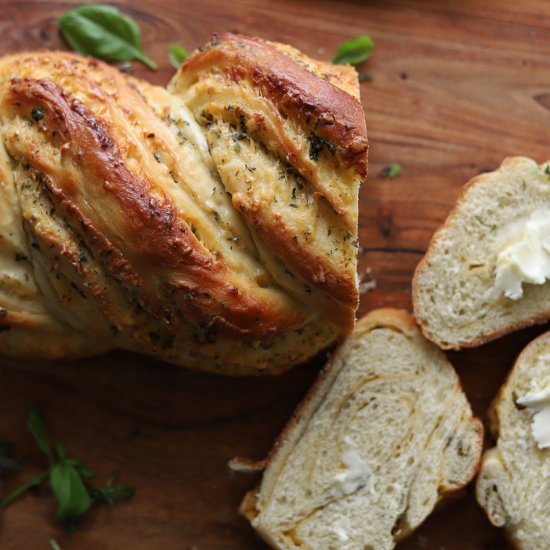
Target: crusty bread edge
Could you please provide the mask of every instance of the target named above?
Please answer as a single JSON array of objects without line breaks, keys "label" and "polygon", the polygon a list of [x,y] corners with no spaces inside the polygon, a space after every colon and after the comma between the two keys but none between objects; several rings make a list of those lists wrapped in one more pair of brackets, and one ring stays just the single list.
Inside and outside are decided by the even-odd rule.
[{"label": "crusty bread edge", "polygon": [[479,174],[467,182],[462,189],[453,208],[442,225],[437,229],[430,240],[425,254],[418,264],[413,275],[412,288],[413,311],[415,312],[417,322],[422,332],[426,338],[444,350],[458,350],[468,348],[474,348],[526,327],[543,323],[550,320],[550,309],[545,312],[520,322],[513,323],[499,330],[489,333],[480,335],[473,340],[451,344],[439,340],[428,328],[421,316],[417,315],[417,304],[419,300],[419,280],[421,272],[426,268],[432,252],[432,248],[454,219],[459,216],[459,211],[462,205],[466,200],[466,195],[471,188],[488,180],[496,172],[505,167],[527,159],[532,160],[527,157],[516,156],[505,158],[497,170],[487,173]]},{"label": "crusty bread edge", "polygon": [[[423,336],[412,314],[402,309],[386,308],[380,308],[369,312],[357,321],[355,332],[336,349],[303,399],[298,405],[284,428],[276,439],[272,448],[265,460],[257,463],[262,465],[264,471],[275,459],[291,438],[293,432],[303,417],[307,415],[311,409],[315,409],[326,389],[332,383],[339,373],[336,367],[341,356],[346,353],[347,343],[377,328],[385,328],[396,329],[410,337]],[[462,485],[454,487],[439,494],[436,507],[448,498],[464,489],[478,473],[481,465],[481,457],[483,449],[484,427],[480,419],[474,416],[470,405],[467,401],[471,416],[468,422],[472,423],[475,427],[479,443],[477,455],[475,462]],[[239,511],[251,524],[257,515],[257,497],[261,483],[261,479],[253,489],[246,493],[239,507]],[[456,383],[460,391],[464,392],[459,378],[451,363],[445,358],[455,373]],[[404,533],[399,540],[406,538],[415,531],[416,527]],[[266,542],[271,543],[263,533],[259,532]],[[431,342],[425,341],[426,345],[433,346]],[[261,469],[256,465],[256,471]]]},{"label": "crusty bread edge", "polygon": [[[550,339],[550,330],[538,336],[527,344],[516,358],[509,372],[505,381],[499,389],[493,401],[488,412],[490,432],[496,442],[500,434],[500,414],[499,410],[505,393],[510,385],[510,380],[516,369],[520,364],[532,351],[532,349],[539,345],[544,339]],[[520,543],[515,539],[505,523],[501,526],[508,542],[515,550],[522,550]],[[485,513],[489,521],[493,524],[490,512],[484,501],[479,496],[478,490],[480,489],[480,477],[476,483],[476,500]],[[480,472],[486,461],[499,451],[496,445],[484,451],[480,466]]]}]

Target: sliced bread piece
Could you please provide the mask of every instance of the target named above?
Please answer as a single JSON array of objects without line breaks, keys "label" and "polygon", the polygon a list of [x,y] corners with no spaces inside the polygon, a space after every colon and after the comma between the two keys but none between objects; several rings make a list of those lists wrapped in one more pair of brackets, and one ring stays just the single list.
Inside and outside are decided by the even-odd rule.
[{"label": "sliced bread piece", "polygon": [[476,346],[523,327],[548,320],[550,316],[550,283],[546,282],[550,272],[550,247],[547,241],[550,228],[550,164],[538,165],[535,161],[522,157],[507,158],[498,170],[478,176],[469,182],[445,223],[434,235],[424,258],[417,267],[413,282],[414,313],[425,335],[445,350]]},{"label": "sliced bread piece", "polygon": [[353,334],[337,351],[279,438],[267,460],[262,483],[245,497],[240,509],[261,536],[275,549],[373,549],[380,550],[393,548],[396,542],[410,533],[427,517],[440,499],[468,483],[477,471],[482,445],[482,424],[473,415],[455,372],[443,353],[423,338],[412,317],[407,312],[387,309],[373,311],[359,321]]},{"label": "sliced bread piece", "polygon": [[550,442],[550,422],[547,417],[550,412],[550,331],[530,343],[519,356],[509,377],[496,398],[491,414],[491,429],[498,445],[484,454],[481,471],[477,483],[477,498],[493,524],[505,528],[512,541],[520,548],[526,550],[547,550],[550,546],[550,449],[546,447]]}]

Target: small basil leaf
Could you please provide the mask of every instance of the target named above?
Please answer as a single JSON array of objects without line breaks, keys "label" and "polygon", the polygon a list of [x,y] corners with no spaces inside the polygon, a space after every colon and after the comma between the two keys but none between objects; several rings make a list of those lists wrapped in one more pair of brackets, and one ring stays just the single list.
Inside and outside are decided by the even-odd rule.
[{"label": "small basil leaf", "polygon": [[132,19],[124,15],[115,7],[99,4],[89,4],[68,11],[60,18],[59,23],[61,33],[69,45],[78,52],[89,55],[111,62],[124,62],[136,59],[142,62],[150,69],[157,69],[156,63],[144,54],[141,41],[141,33],[139,27]]},{"label": "small basil leaf", "polygon": [[58,506],[56,516],[57,519],[62,520],[79,517],[86,513],[92,507],[93,502],[76,468],[64,462],[56,463],[51,469],[50,474],[50,484]]},{"label": "small basil leaf", "polygon": [[47,454],[52,465],[54,461],[51,453],[47,436],[44,426],[35,408],[32,408],[28,416],[27,425],[33,437],[38,448]]},{"label": "small basil leaf", "polygon": [[175,69],[179,69],[181,64],[188,56],[187,50],[180,46],[176,45],[171,45],[168,49],[168,53],[169,59],[172,65]]},{"label": "small basil leaf", "polygon": [[60,546],[59,545],[56,541],[55,539],[50,539],[49,542],[50,546],[52,550],[61,550]]},{"label": "small basil leaf", "polygon": [[332,61],[335,64],[347,64],[356,65],[366,60],[370,55],[374,47],[374,41],[367,35],[364,35],[347,41],[340,45]]},{"label": "small basil leaf", "polygon": [[396,162],[392,162],[392,163],[384,167],[380,173],[381,177],[392,178],[390,179],[396,178],[400,176],[402,170],[401,166],[397,163]]}]

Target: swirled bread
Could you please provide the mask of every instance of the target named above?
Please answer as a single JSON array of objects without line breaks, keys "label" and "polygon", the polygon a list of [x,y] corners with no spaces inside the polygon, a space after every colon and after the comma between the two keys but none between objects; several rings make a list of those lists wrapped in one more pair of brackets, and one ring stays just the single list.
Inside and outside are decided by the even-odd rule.
[{"label": "swirled bread", "polygon": [[[357,95],[357,78],[346,68],[331,68],[335,83],[320,74],[321,63],[310,61],[315,70],[302,69],[307,59],[297,54],[283,55],[295,87],[289,91],[312,97],[317,87],[338,98],[345,95],[355,114],[349,136],[334,136],[338,146],[324,136],[317,148],[302,150],[299,146],[323,124],[313,119],[290,132],[284,125],[266,128],[257,138],[244,106],[257,99],[243,96],[244,82],[227,95],[227,110],[237,117],[223,122],[194,104],[184,84],[172,85],[170,91],[131,78],[100,62],[65,53],[29,53],[0,59],[0,178],[4,215],[1,222],[0,350],[14,355],[56,357],[94,353],[117,347],[138,351],[185,366],[233,374],[246,374],[266,370],[276,372],[302,362],[352,329],[358,300],[355,276],[358,186],[366,171],[366,129]],[[281,48],[261,41],[228,35],[192,56],[176,76],[174,83],[197,74],[196,65],[216,51],[223,52],[241,41],[258,43],[258,47]],[[343,104],[326,105],[319,100],[320,109],[336,122],[347,116]],[[295,146],[291,158],[270,144],[280,140]],[[324,197],[338,188],[347,201],[333,203]],[[357,150],[354,162],[339,149],[353,143]],[[308,224],[311,235],[289,233]],[[263,67],[268,78],[277,78],[276,68]],[[271,109],[283,109],[284,101],[273,98]],[[237,166],[237,172],[227,176],[225,165]],[[276,187],[270,179],[274,173],[282,175]],[[232,61],[229,57],[220,68],[230,71]],[[309,212],[297,203],[311,200]],[[341,88],[355,90],[355,97]],[[49,345],[42,343],[47,332]]]},{"label": "swirled bread", "polygon": [[477,484],[477,499],[494,525],[504,528],[515,547],[527,550],[547,550],[550,539],[550,450],[539,446],[533,435],[533,409],[522,404],[524,396],[546,389],[550,384],[550,333],[547,332],[530,343],[519,356],[509,377],[496,398],[490,415],[492,432],[497,442],[495,447],[485,452]]},{"label": "swirled bread", "polygon": [[418,526],[430,513],[438,501],[469,482],[477,470],[482,444],[482,425],[472,414],[456,374],[442,352],[422,337],[412,317],[402,310],[375,310],[358,322],[354,333],[337,351],[279,439],[267,460],[261,484],[244,498],[241,510],[261,536],[274,548],[330,550],[389,549]]},{"label": "swirled bread", "polygon": [[[413,281],[413,295],[414,313],[426,337],[444,349],[458,349],[477,346],[520,328],[550,320],[550,283],[538,284],[525,284],[520,299],[509,299],[496,285],[496,269],[502,235],[512,223],[528,219],[538,208],[550,209],[550,177],[547,163],[540,165],[526,157],[513,157],[505,160],[498,170],[477,176],[466,185],[455,207],[439,230],[434,234],[425,256],[416,269]],[[521,262],[529,268],[529,254],[523,254]]]}]

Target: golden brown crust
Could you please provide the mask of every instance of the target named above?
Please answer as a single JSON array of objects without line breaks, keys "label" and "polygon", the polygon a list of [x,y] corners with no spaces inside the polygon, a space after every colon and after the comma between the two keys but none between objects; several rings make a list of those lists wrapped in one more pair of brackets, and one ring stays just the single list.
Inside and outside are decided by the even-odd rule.
[{"label": "golden brown crust", "polygon": [[[188,97],[196,116],[201,117],[209,135],[209,142],[221,176],[232,195],[233,204],[242,214],[247,223],[305,285],[308,293],[312,287],[333,299],[332,322],[346,332],[351,330],[359,298],[355,273],[355,246],[357,219],[356,189],[360,180],[366,173],[367,151],[366,129],[360,102],[346,90],[352,89],[349,69],[335,68],[330,74],[328,66],[310,59],[278,44],[231,34],[224,34],[186,60],[170,86],[171,91]],[[292,170],[307,182],[305,191],[307,207],[302,211],[293,189],[291,196],[281,195],[275,205],[268,201],[268,195],[254,192],[255,188],[234,185],[235,168],[229,169],[227,158],[235,148],[244,148],[237,141],[246,138],[258,143],[258,149],[274,156],[273,162]],[[316,216],[324,209],[331,209],[338,215],[338,223],[319,231]],[[331,307],[323,300],[317,300],[323,313]],[[332,241],[337,233],[343,244],[339,250]],[[257,167],[244,164],[245,169],[256,171]],[[224,134],[222,128],[239,129]],[[298,179],[297,189],[304,189]],[[337,85],[327,79],[333,77]]]},{"label": "golden brown crust", "polygon": [[322,138],[327,140],[341,156],[347,166],[352,167],[364,178],[367,174],[367,154],[368,146],[365,120],[361,104],[353,97],[328,81],[319,77],[266,41],[235,34],[225,33],[215,39],[202,51],[198,51],[184,62],[183,71],[188,72],[203,70],[207,67],[217,65],[224,66],[224,77],[237,83],[244,79],[248,80],[289,115],[310,131],[314,131]]},{"label": "golden brown crust", "polygon": [[[122,347],[148,353],[179,364],[227,373],[280,372],[316,354],[352,328],[358,299],[354,280],[328,263],[326,250],[296,249],[289,259],[280,253],[272,263],[267,262],[261,247],[292,245],[290,234],[280,231],[279,241],[254,238],[216,172],[204,133],[181,97],[129,77],[100,62],[73,54],[45,52],[9,56],[0,60],[0,133],[12,166],[0,172],[0,185],[11,185],[14,177],[14,204],[19,200],[28,241],[30,276],[36,278],[52,319],[61,318],[60,334],[64,325],[92,340],[100,334],[107,347]],[[300,254],[318,288],[296,273],[297,290],[284,285],[277,272],[300,267]],[[335,69],[340,87],[354,91],[352,70]],[[299,67],[305,56],[279,45],[276,53]],[[356,230],[356,218],[347,211],[350,242]],[[348,246],[346,267],[354,272],[355,251]],[[299,151],[288,146],[282,155],[297,158]],[[33,120],[32,109],[40,109],[45,116]],[[59,277],[48,282],[53,269],[58,271]],[[344,215],[329,213],[342,224]],[[289,136],[283,136],[282,145],[292,144]],[[247,121],[260,127],[261,119]],[[272,215],[266,211],[262,223]],[[9,320],[17,309],[10,308]],[[354,186],[349,194],[357,198]]]},{"label": "golden brown crust", "polygon": [[[277,215],[266,223],[261,221],[259,208],[246,206],[244,212],[270,249],[278,251],[279,255],[290,268],[313,286],[338,300],[327,303],[322,309],[336,326],[340,327],[347,333],[352,332],[355,322],[355,312],[359,304],[359,296],[355,280],[335,271],[326,259],[320,253],[315,253],[309,248],[305,248],[291,232],[285,229],[281,214]],[[240,206],[240,199],[233,199],[236,206]]]},{"label": "golden brown crust", "polygon": [[[212,324],[228,335],[259,337],[280,332],[301,321],[299,313],[271,308],[268,302],[255,300],[255,296],[231,284],[227,268],[222,262],[213,260],[210,254],[192,234],[187,225],[179,219],[169,198],[160,189],[151,194],[153,184],[145,178],[134,175],[127,168],[105,122],[96,117],[78,101],[49,80],[15,79],[4,101],[7,111],[11,107],[15,116],[28,117],[34,107],[44,108],[43,126],[56,139],[66,161],[78,166],[103,192],[103,198],[123,221],[124,233],[119,238],[119,248],[123,237],[126,256],[135,259],[150,272],[161,271],[166,268],[178,271],[180,287],[188,293],[179,303],[184,311],[200,324]],[[109,257],[120,251],[103,236],[110,231],[97,220],[90,220],[79,207],[85,197],[82,188],[68,174],[62,178],[45,177],[44,181],[50,190],[69,213],[94,232],[94,239],[103,241],[103,252],[109,251]],[[127,273],[128,285],[141,290],[142,299],[155,314],[170,318],[173,314],[161,295],[154,302],[151,293],[145,291],[143,281],[131,267],[130,263],[117,254],[119,259],[111,266],[113,273]],[[44,175],[48,168],[31,156],[27,159],[31,166]]]}]

